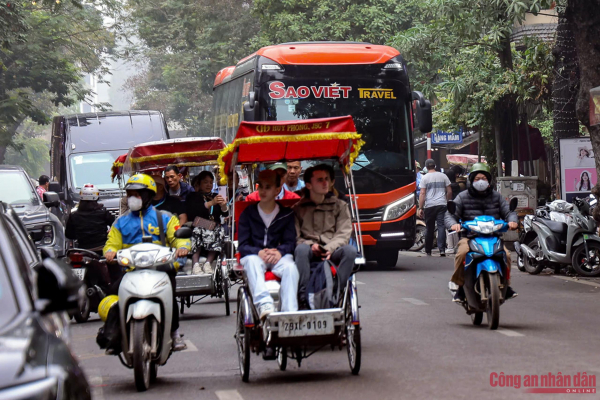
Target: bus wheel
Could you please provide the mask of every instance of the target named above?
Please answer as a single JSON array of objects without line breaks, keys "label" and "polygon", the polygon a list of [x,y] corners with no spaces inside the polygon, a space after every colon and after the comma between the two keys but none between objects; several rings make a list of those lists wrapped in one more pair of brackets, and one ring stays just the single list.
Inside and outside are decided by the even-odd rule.
[{"label": "bus wheel", "polygon": [[397,249],[389,249],[385,250],[377,251],[376,258],[377,263],[381,267],[387,267],[392,268],[396,266],[398,260],[399,252]]}]

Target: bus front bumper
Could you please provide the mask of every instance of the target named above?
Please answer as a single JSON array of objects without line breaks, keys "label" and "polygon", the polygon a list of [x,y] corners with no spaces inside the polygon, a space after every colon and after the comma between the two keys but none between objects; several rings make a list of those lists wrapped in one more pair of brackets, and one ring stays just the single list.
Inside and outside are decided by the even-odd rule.
[{"label": "bus front bumper", "polygon": [[376,252],[382,250],[390,250],[394,249],[401,250],[406,250],[413,246],[415,239],[416,216],[414,212],[409,217],[395,221],[379,223],[379,229],[374,230],[370,230],[368,224],[362,228],[362,235],[365,251],[371,252],[372,251]]}]

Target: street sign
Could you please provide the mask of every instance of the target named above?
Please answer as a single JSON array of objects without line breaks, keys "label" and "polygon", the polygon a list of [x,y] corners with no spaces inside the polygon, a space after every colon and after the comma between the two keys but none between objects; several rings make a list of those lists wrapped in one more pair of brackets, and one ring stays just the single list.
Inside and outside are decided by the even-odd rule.
[{"label": "street sign", "polygon": [[463,142],[463,134],[462,129],[456,132],[444,132],[439,130],[436,132],[432,132],[431,137],[433,144],[455,144]]}]

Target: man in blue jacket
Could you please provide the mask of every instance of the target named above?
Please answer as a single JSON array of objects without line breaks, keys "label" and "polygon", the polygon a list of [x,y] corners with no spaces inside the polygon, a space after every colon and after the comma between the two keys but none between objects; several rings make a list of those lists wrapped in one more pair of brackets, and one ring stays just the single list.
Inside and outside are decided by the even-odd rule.
[{"label": "man in blue jacket", "polygon": [[262,320],[274,310],[274,302],[266,286],[264,276],[266,271],[270,270],[273,274],[281,278],[281,311],[298,311],[297,294],[299,275],[293,257],[296,240],[295,218],[293,211],[289,208],[279,206],[274,199],[280,193],[282,184],[280,176],[274,170],[264,170],[259,174],[258,181],[259,203],[250,205],[240,216],[238,231],[239,251],[242,257],[241,262],[246,272],[249,286],[255,304]]}]

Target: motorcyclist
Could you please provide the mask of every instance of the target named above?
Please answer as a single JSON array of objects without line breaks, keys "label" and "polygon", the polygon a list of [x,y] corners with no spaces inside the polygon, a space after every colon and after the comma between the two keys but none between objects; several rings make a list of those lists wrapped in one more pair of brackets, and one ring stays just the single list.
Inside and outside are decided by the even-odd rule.
[{"label": "motorcyclist", "polygon": [[[129,211],[120,217],[113,225],[108,235],[108,239],[104,248],[104,254],[108,262],[112,262],[118,250],[131,247],[136,244],[142,243],[142,236],[152,236],[153,243],[160,244],[160,231],[156,211],[151,203],[157,191],[155,181],[149,175],[137,174],[130,177],[125,187]],[[191,247],[190,239],[177,239],[174,235],[176,229],[179,225],[178,217],[166,211],[161,211],[165,233],[166,244],[177,249],[175,257],[186,257]],[[179,312],[175,295],[175,278],[177,271],[175,265],[172,270],[168,272],[172,286],[173,302],[171,334],[173,341],[173,351],[185,350],[186,346],[179,332]]]},{"label": "motorcyclist", "polygon": [[[484,163],[475,163],[469,175],[469,185],[467,190],[460,193],[455,199],[456,211],[454,215],[446,211],[445,222],[446,228],[460,233],[461,227],[456,218],[465,221],[473,220],[477,216],[487,215],[499,219],[507,220],[509,229],[514,230],[518,228],[518,218],[516,213],[510,211],[509,206],[503,197],[490,186],[491,178],[490,168]],[[455,257],[455,269],[451,279],[450,289],[455,292],[453,302],[465,302],[464,281],[464,267],[466,256],[469,251],[469,240],[466,236],[459,241]],[[506,299],[514,298],[518,295],[509,285],[506,294]],[[511,269],[510,252],[505,248],[508,269]]]},{"label": "motorcyclist", "polygon": [[66,225],[65,236],[72,240],[77,240],[77,247],[93,251],[100,253],[107,239],[108,227],[112,225],[115,219],[114,217],[102,204],[98,203],[99,191],[95,185],[89,183],[84,185],[80,190],[80,201],[78,205],[77,210],[71,213]]}]

